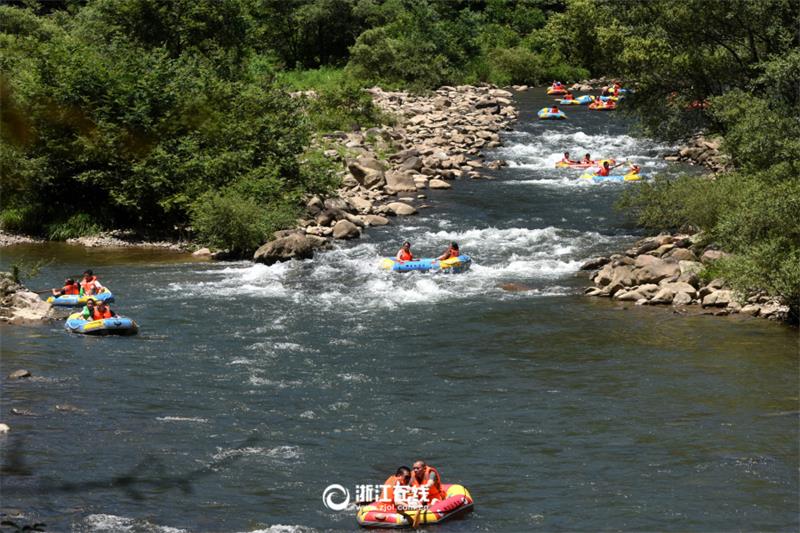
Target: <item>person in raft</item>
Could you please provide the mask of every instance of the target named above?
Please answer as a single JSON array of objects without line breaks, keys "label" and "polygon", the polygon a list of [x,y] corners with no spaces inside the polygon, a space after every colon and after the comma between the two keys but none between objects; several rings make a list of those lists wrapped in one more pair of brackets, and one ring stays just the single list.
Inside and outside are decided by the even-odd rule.
[{"label": "person in raft", "polygon": [[83,278],[80,283],[80,296],[98,294],[105,289],[99,282],[96,276],[94,276],[92,270],[86,270],[83,274]]},{"label": "person in raft", "polygon": [[634,164],[629,164],[630,172],[632,174],[638,175],[640,173],[641,169],[642,168],[638,165]]},{"label": "person in raft", "polygon": [[52,294],[57,297],[64,295],[79,295],[80,291],[79,285],[71,278],[67,278],[64,283],[64,286],[60,289],[52,289]]},{"label": "person in raft", "polygon": [[89,321],[94,320],[93,316],[95,312],[95,299],[88,299],[81,312],[81,319]]},{"label": "person in raft", "polygon": [[433,467],[429,466],[422,460],[419,460],[413,464],[413,472],[411,478],[411,487],[412,495],[416,495],[421,505],[430,505],[445,499],[446,495],[441,486],[442,485],[441,478],[437,470]]},{"label": "person in raft", "polygon": [[410,250],[411,245],[409,241],[405,241],[402,245],[401,249],[400,249],[396,255],[396,259],[401,262],[409,261],[413,261],[413,255]]},{"label": "person in raft", "polygon": [[590,153],[586,153],[581,161],[581,163],[586,164],[594,164],[594,162],[591,158]]},{"label": "person in raft", "polygon": [[573,100],[574,98],[573,94],[569,91],[567,91],[563,98],[565,100]]},{"label": "person in raft", "polygon": [[572,164],[577,162],[573,160],[570,157],[570,156],[569,152],[564,152],[563,156],[560,162],[565,163]]},{"label": "person in raft", "polygon": [[436,260],[441,261],[446,260],[452,258],[458,258],[460,254],[458,242],[452,241],[446,251],[436,258]]},{"label": "person in raft", "polygon": [[395,474],[386,479],[383,485],[382,493],[379,499],[379,505],[382,511],[387,512],[391,511],[393,506],[397,509],[408,508],[408,498],[410,491],[411,468],[405,466],[399,466]]},{"label": "person in raft", "polygon": [[106,302],[96,302],[94,309],[93,319],[97,320],[115,317],[116,313],[110,310],[110,308]]},{"label": "person in raft", "polygon": [[600,176],[609,176],[611,170],[620,166],[625,163],[620,163],[616,165],[612,166],[609,165],[608,161],[604,161],[602,167],[594,174]]},{"label": "person in raft", "polygon": [[549,112],[552,114],[558,114],[559,112],[559,110],[557,106],[552,106]]}]

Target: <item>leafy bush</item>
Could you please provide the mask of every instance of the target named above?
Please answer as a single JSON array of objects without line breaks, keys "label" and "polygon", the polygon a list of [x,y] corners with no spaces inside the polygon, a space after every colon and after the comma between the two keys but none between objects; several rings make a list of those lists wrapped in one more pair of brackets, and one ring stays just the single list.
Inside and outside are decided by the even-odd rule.
[{"label": "leafy bush", "polygon": [[85,213],[78,213],[68,218],[65,222],[55,223],[47,225],[47,238],[51,240],[63,241],[72,238],[76,238],[84,236],[96,235],[102,231],[102,226],[96,221],[97,215],[92,215]]},{"label": "leafy bush", "polygon": [[191,212],[193,228],[202,241],[220,249],[228,250],[235,256],[246,257],[266,241],[275,230],[292,225],[297,215],[297,210],[293,205],[279,203],[263,204],[235,190],[230,189],[222,192],[207,192],[196,201]]}]

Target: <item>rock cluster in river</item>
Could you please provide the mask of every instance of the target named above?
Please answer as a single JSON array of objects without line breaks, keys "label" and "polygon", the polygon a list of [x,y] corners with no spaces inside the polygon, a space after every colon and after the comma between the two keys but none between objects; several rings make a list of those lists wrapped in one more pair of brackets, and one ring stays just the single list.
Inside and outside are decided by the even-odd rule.
[{"label": "rock cluster in river", "polygon": [[13,324],[21,324],[41,321],[52,317],[52,306],[40,298],[38,294],[30,291],[14,281],[12,274],[5,272],[0,272],[0,320]]},{"label": "rock cluster in river", "polygon": [[701,134],[694,136],[677,152],[665,155],[664,159],[668,161],[680,161],[687,162],[691,164],[702,165],[716,173],[731,170],[732,168],[729,157],[720,151],[721,141],[720,137],[712,138],[708,138]]},{"label": "rock cluster in river", "polygon": [[332,238],[341,240],[359,238],[366,227],[389,224],[392,217],[413,215],[429,205],[424,204],[426,189],[450,189],[452,180],[485,178],[483,169],[495,169],[506,164],[501,160],[486,162],[482,151],[501,146],[500,132],[508,127],[518,116],[511,99],[513,93],[489,86],[445,86],[429,95],[413,95],[406,92],[388,92],[376,87],[369,90],[377,107],[397,118],[397,123],[355,132],[337,132],[326,136],[320,141],[326,146],[325,155],[342,165],[342,187],[330,198],[313,197],[308,200],[305,214],[295,230],[280,232],[256,251],[253,260],[269,264],[293,258],[309,258],[315,249],[328,246]]},{"label": "rock cluster in river", "polygon": [[742,295],[732,290],[723,279],[715,279],[704,283],[700,276],[705,266],[725,256],[725,252],[702,246],[699,235],[664,234],[640,240],[622,254],[593,259],[584,264],[580,269],[590,271],[594,286],[586,289],[585,293],[590,296],[609,297],[620,301],[633,302],[637,305],[671,305],[677,307],[699,305],[705,312],[717,315],[739,313],[784,321],[789,311],[788,306],[761,293]]}]

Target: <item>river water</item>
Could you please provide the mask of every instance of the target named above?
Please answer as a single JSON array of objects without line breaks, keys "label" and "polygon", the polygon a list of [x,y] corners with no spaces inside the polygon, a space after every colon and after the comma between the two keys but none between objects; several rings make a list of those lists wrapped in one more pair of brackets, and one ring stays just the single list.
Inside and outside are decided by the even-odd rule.
[{"label": "river water", "polygon": [[[660,157],[669,147],[630,136],[623,117],[571,108],[568,122],[537,122],[529,117],[548,100],[531,92],[517,98],[522,118],[493,157],[507,158],[511,166],[492,173],[493,181],[456,181],[451,191],[428,191],[433,207],[306,261],[273,265],[198,262],[166,252],[91,250],[63,245],[28,245],[3,249],[0,264],[54,258],[30,284],[48,287],[91,266],[117,295],[116,310],[139,321],[140,335],[129,338],[95,338],[66,334],[62,322],[32,327],[2,327],[2,373],[25,367],[35,375],[31,381],[2,381],[2,419],[13,429],[0,439],[3,453],[2,510],[20,524],[45,522],[52,531],[298,531],[355,529],[355,506],[338,513],[323,506],[322,491],[335,482],[354,492],[359,483],[380,483],[398,466],[423,458],[438,468],[446,482],[464,483],[477,501],[469,518],[432,528],[441,531],[796,531],[798,527],[798,331],[761,319],[676,315],[662,308],[645,308],[581,296],[588,280],[576,271],[586,258],[620,250],[637,238],[611,206],[624,188],[638,185],[581,183],[576,172],[552,169],[562,150],[637,160],[646,174],[685,171],[687,167],[669,167]],[[378,269],[379,257],[393,254],[405,238],[418,256],[440,253],[452,239],[476,260],[466,275],[389,274]],[[521,284],[527,291],[508,292],[500,284]]]}]

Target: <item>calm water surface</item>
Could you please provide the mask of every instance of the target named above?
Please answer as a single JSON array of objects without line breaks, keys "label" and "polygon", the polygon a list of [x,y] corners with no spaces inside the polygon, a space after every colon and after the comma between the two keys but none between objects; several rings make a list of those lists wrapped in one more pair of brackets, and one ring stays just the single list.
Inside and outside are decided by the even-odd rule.
[{"label": "calm water surface", "polygon": [[[0,267],[21,260],[55,258],[30,285],[53,286],[91,266],[117,295],[116,310],[138,320],[142,332],[134,338],[93,338],[66,334],[62,322],[33,327],[2,327],[2,374],[25,367],[36,377],[25,382],[2,381],[2,418],[13,430],[0,439],[3,454],[2,511],[23,514],[18,523],[45,522],[54,531],[315,531],[355,529],[355,506],[342,513],[325,509],[320,496],[328,484],[379,483],[399,465],[423,458],[438,467],[445,481],[467,485],[476,500],[476,511],[466,519],[434,528],[439,531],[798,531],[798,331],[765,320],[675,315],[665,309],[641,308],[581,296],[589,280],[576,274],[584,259],[623,248],[637,237],[611,207],[627,184],[583,184],[575,172],[552,169],[562,150],[639,161],[647,174],[686,171],[685,167],[669,167],[660,156],[671,147],[632,137],[622,117],[570,108],[568,122],[535,122],[529,117],[548,100],[528,93],[518,99],[523,118],[494,155],[512,162],[489,181],[457,181],[450,192],[429,191],[434,207],[307,261],[266,266],[247,263],[206,263],[163,252],[91,250],[66,246],[19,246],[1,250]],[[393,275],[378,270],[379,257],[394,254],[404,238],[412,241],[416,255],[434,255],[455,239],[476,260],[472,270],[460,276]],[[506,292],[499,284],[523,284],[528,292]],[[12,408],[29,411],[29,417],[11,414]]]}]

